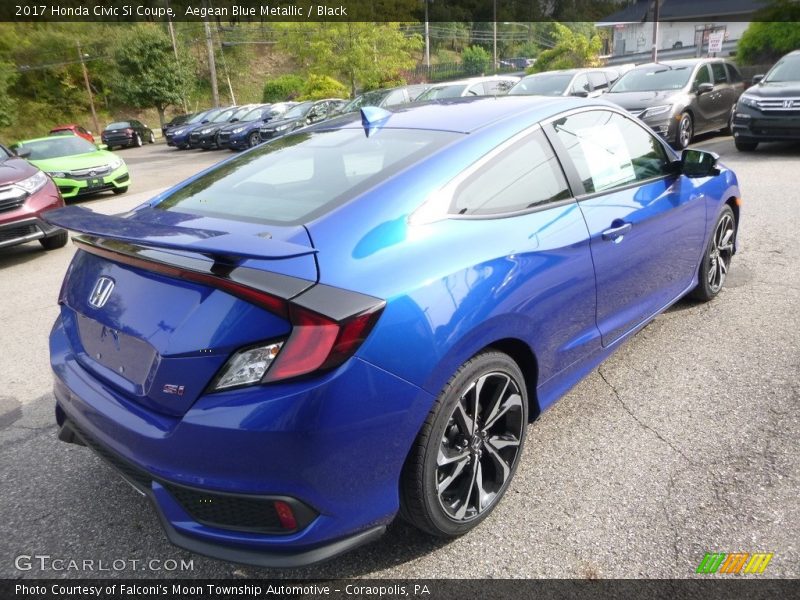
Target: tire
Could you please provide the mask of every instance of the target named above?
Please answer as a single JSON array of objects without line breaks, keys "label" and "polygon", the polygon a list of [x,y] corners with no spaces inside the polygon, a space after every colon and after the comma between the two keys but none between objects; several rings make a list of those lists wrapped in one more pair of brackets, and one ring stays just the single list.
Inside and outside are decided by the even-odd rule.
[{"label": "tire", "polygon": [[64,247],[68,241],[68,232],[62,230],[54,235],[39,239],[39,242],[43,248],[48,251]]},{"label": "tire", "polygon": [[108,151],[112,151],[113,150],[113,146],[109,145],[110,144],[106,144],[107,148]]},{"label": "tire", "polygon": [[248,139],[248,146],[251,148],[256,146],[260,144],[261,142],[260,134],[257,132],[251,133]]},{"label": "tire", "polygon": [[698,277],[698,284],[691,293],[692,298],[705,302],[710,301],[720,292],[724,284],[734,251],[734,244],[737,232],[737,226],[734,214],[730,206],[725,204],[716,222],[701,262]]},{"label": "tire", "polygon": [[134,146],[138,148],[138,147],[142,147],[143,144],[142,139],[138,133],[135,135],[134,142]]},{"label": "tire", "polygon": [[[404,466],[400,483],[400,514],[404,519],[420,529],[437,536],[451,538],[467,533],[487,517],[499,502],[513,477],[523,449],[528,416],[528,399],[523,376],[518,366],[508,355],[495,351],[487,351],[477,355],[461,366],[442,391],[416,439]],[[475,425],[469,413],[477,398],[478,423],[485,428],[474,435],[469,432]]]},{"label": "tire", "polygon": [[687,112],[683,112],[679,121],[678,124],[673,147],[678,150],[683,150],[691,143],[694,131],[693,128],[693,120],[691,114]]},{"label": "tire", "polygon": [[149,135],[148,142],[150,144],[154,144],[155,142],[155,137],[153,132],[151,131]]},{"label": "tire", "polygon": [[734,115],[733,111],[732,111],[730,116],[726,125],[721,131],[722,135],[732,135],[733,129],[733,119]]},{"label": "tire", "polygon": [[755,151],[758,145],[758,142],[741,141],[735,138],[734,142],[737,150],[743,152],[750,152]]},{"label": "tire", "polygon": [[115,195],[120,195],[126,193],[128,190],[128,186],[124,186],[126,187],[114,188],[112,190]]}]

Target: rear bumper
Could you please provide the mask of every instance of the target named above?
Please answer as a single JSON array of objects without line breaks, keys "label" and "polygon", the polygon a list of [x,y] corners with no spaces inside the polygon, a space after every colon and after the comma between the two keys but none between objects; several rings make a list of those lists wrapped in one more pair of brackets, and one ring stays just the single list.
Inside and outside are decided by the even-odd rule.
[{"label": "rear bumper", "polygon": [[107,145],[110,147],[118,146],[116,147],[129,147],[135,145],[135,136],[129,137],[101,138],[102,143]]},{"label": "rear bumper", "polygon": [[[59,318],[51,334],[50,345],[59,421],[73,423],[99,447],[130,464],[145,475],[136,487],[152,499],[169,539],[179,546],[218,558],[266,566],[293,566],[319,561],[376,538],[393,518],[399,506],[398,481],[405,457],[434,399],[426,392],[355,357],[330,374],[312,379],[201,396],[182,418],[159,414],[130,401],[108,383],[100,380],[77,364]],[[195,520],[167,488],[172,484],[218,494],[292,497],[312,509],[316,517],[298,532],[279,535],[213,527]]]}]

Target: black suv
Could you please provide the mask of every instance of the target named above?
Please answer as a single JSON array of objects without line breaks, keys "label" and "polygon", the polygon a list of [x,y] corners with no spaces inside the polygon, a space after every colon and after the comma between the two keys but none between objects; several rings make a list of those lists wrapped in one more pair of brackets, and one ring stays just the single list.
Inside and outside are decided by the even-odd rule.
[{"label": "black suv", "polygon": [[753,79],[754,85],[741,95],[735,109],[732,127],[736,149],[743,151],[754,151],[759,142],[789,140],[800,141],[800,49],[783,56],[765,75],[756,75]]}]

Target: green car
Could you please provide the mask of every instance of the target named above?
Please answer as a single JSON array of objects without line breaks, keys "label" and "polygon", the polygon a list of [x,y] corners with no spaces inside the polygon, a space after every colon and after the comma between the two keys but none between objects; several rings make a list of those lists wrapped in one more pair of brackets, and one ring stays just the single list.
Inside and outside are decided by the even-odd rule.
[{"label": "green car", "polygon": [[105,146],[97,146],[79,136],[51,136],[18,142],[10,148],[19,156],[25,158],[51,176],[64,199],[110,190],[117,194],[126,192],[130,183],[128,168],[123,160],[111,152],[105,150]]}]

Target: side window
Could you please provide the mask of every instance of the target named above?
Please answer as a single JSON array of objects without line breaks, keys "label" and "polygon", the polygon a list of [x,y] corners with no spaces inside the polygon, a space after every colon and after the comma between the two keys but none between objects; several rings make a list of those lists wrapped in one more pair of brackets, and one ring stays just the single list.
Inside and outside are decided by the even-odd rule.
[{"label": "side window", "polygon": [[483,83],[474,84],[467,89],[465,96],[469,97],[476,96],[480,96],[485,95],[485,89]]},{"label": "side window", "polygon": [[714,81],[715,85],[728,82],[727,71],[726,73],[725,65],[721,62],[711,63],[711,68],[713,73]]},{"label": "side window", "polygon": [[588,94],[590,90],[588,77],[584,74],[579,74],[574,80],[570,92],[572,94],[576,94],[584,92]]},{"label": "side window", "polygon": [[592,72],[588,74],[589,80],[592,86],[593,90],[602,90],[608,88],[608,83],[605,74],[602,72]]},{"label": "side window", "polygon": [[619,79],[620,75],[616,70],[609,70],[605,72],[608,78],[609,84],[609,86],[613,84]]},{"label": "side window", "polygon": [[586,193],[602,192],[637,182],[644,181],[664,175],[669,161],[664,147],[653,135],[626,117],[610,111],[595,110],[575,114],[555,120],[552,124],[558,137],[565,147],[576,168],[581,179]]},{"label": "side window", "polygon": [[492,95],[503,94],[507,92],[514,84],[513,82],[504,80],[493,80],[495,81],[484,82],[484,86],[486,90],[486,95]]},{"label": "side window", "polygon": [[739,83],[743,81],[741,74],[735,66],[729,63],[724,63],[728,71],[729,81],[732,83]]},{"label": "side window", "polygon": [[696,73],[692,88],[692,89],[696,91],[701,83],[711,83],[711,79],[709,71],[707,65],[701,65],[697,73]]},{"label": "side window", "polygon": [[543,205],[549,202],[571,198],[570,193],[559,164],[542,131],[538,131],[513,144],[471,175],[456,188],[450,210],[451,214],[468,215],[487,215],[507,213]]}]

